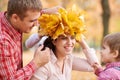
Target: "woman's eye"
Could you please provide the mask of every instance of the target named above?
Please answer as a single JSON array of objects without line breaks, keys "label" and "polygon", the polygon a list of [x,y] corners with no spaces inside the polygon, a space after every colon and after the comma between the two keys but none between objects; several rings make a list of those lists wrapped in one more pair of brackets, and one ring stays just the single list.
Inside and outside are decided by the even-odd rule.
[{"label": "woman's eye", "polygon": [[61,37],[61,39],[67,39],[67,37]]}]

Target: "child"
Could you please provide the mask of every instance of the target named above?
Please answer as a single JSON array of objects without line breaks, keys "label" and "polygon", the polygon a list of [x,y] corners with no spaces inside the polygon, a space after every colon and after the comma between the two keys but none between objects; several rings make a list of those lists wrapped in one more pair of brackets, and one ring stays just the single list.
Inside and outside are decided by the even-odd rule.
[{"label": "child", "polygon": [[95,74],[98,76],[98,80],[120,80],[120,32],[116,33],[110,34],[106,36],[105,36],[102,43],[101,57],[102,63],[103,61],[106,65],[107,64],[105,69],[102,69],[101,66],[97,65],[99,64],[94,64],[93,66],[95,70]]}]

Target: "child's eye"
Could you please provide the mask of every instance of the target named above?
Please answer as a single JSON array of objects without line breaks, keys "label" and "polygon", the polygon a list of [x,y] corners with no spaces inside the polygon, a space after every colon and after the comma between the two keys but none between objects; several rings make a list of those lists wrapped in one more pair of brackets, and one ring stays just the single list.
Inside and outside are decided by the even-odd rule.
[{"label": "child's eye", "polygon": [[103,47],[102,45],[101,49],[105,49],[104,45]]}]

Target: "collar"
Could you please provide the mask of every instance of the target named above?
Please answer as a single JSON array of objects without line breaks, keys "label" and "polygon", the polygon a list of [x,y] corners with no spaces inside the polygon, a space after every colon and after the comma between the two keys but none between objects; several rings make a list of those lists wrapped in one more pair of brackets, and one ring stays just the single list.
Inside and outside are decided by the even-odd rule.
[{"label": "collar", "polygon": [[[56,63],[58,59],[57,58],[53,52],[52,49],[50,53],[51,57],[52,58],[50,58],[52,63]],[[66,55],[65,60],[65,61],[69,61],[71,56],[73,55],[71,53],[70,55]]]},{"label": "collar", "polygon": [[20,40],[22,36],[22,33],[18,31],[15,29],[14,28],[7,19],[5,15],[7,12],[3,12],[2,15],[2,19],[1,20],[4,26],[9,33],[11,37],[15,40]]},{"label": "collar", "polygon": [[120,60],[119,62],[115,62],[109,63],[105,66],[108,68],[115,67],[120,67]]}]

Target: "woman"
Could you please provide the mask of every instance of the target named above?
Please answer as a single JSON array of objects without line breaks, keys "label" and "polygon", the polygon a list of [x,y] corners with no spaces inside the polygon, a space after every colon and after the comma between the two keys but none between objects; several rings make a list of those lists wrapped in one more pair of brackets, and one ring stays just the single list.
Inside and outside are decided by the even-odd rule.
[{"label": "woman", "polygon": [[[80,35],[82,35],[78,32],[81,32],[81,34],[84,28],[81,25],[81,20],[82,19],[77,18],[78,16],[74,15],[70,15],[76,17],[77,19],[73,21],[70,22],[71,19],[66,16],[67,15],[70,13],[71,13],[71,11],[66,13],[66,11],[62,9],[58,11],[61,14],[53,15],[41,15],[43,16],[39,19],[41,23],[40,29],[40,33],[43,37],[43,35],[47,35],[49,37],[45,40],[44,45],[44,49],[47,47],[51,49],[50,55],[51,55],[50,61],[45,65],[44,66],[39,68],[35,73],[31,79],[32,80],[71,80],[71,72],[72,70],[83,71],[93,71],[93,67],[92,69],[91,65],[97,62],[97,58],[93,49],[89,48],[89,47],[86,43],[82,37],[80,40]],[[83,59],[72,55],[72,52],[75,46],[76,41],[80,44],[83,49],[84,52],[87,58],[88,59]],[[29,38],[27,41],[29,42],[36,41],[35,38]],[[76,23],[75,27],[73,24],[72,26],[72,22]],[[80,26],[78,27],[76,26],[80,24]],[[27,47],[29,47],[29,44],[27,44]],[[50,23],[49,22],[48,19],[50,19]],[[68,24],[71,24],[71,27],[70,25]],[[34,42],[33,42],[34,44],[36,43]],[[43,24],[42,22],[43,19]],[[51,23],[52,22],[53,20],[53,23]],[[81,30],[82,27],[82,31]],[[88,53],[89,51],[89,55]],[[67,19],[69,20],[66,20]],[[48,25],[49,24],[49,27]]]}]

